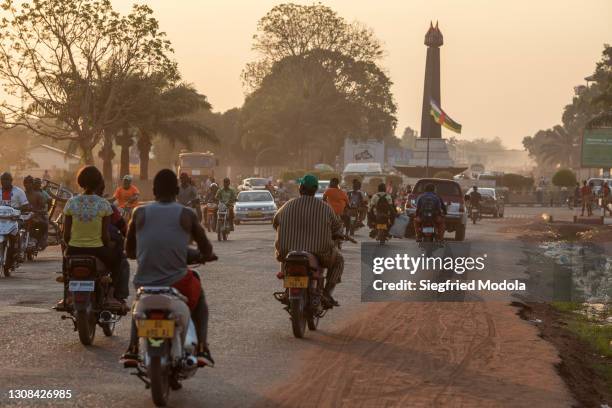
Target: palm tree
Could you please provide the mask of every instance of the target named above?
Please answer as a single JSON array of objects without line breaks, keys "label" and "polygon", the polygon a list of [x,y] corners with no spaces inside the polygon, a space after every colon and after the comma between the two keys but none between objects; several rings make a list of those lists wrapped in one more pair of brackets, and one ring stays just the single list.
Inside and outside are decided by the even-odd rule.
[{"label": "palm tree", "polygon": [[169,140],[172,145],[179,143],[190,149],[194,137],[213,141],[217,141],[214,131],[201,123],[188,117],[191,114],[203,109],[210,110],[211,106],[204,95],[198,93],[193,86],[185,84],[179,84],[160,91],[155,97],[148,101],[147,108],[145,114],[141,115],[135,126],[138,130],[138,137],[137,144],[140,155],[140,177],[143,181],[148,179],[149,156],[155,135]]},{"label": "palm tree", "polygon": [[570,133],[562,126],[557,125],[550,129],[544,131],[546,141],[540,147],[540,152],[543,159],[552,164],[558,164],[562,167],[571,167],[575,160],[574,161],[577,151],[577,144],[574,135]]}]

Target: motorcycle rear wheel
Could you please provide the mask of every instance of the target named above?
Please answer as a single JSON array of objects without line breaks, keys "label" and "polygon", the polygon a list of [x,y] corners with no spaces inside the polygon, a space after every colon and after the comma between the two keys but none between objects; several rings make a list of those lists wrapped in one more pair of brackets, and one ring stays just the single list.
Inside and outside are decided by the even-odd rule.
[{"label": "motorcycle rear wheel", "polygon": [[115,328],[116,323],[103,323],[101,325],[103,332],[106,337],[110,337],[113,336]]},{"label": "motorcycle rear wheel", "polygon": [[96,314],[92,312],[82,311],[76,311],[76,321],[77,329],[80,341],[83,345],[88,346],[92,344],[95,336],[95,332],[96,328],[97,318]]},{"label": "motorcycle rear wheel", "polygon": [[154,404],[159,407],[163,407],[167,405],[170,390],[168,374],[166,368],[162,365],[161,356],[155,356],[150,358],[150,363],[147,375],[150,381],[150,385],[152,397]]},{"label": "motorcycle rear wheel", "polygon": [[304,309],[304,303],[303,298],[298,298],[296,299],[290,299],[290,311],[292,326],[293,333],[296,338],[303,338],[304,336],[306,325],[306,319]]},{"label": "motorcycle rear wheel", "polygon": [[382,245],[385,243],[386,239],[386,231],[382,229],[379,229],[378,232],[377,236],[377,240],[378,240],[380,245]]},{"label": "motorcycle rear wheel", "polygon": [[316,331],[318,327],[319,319],[319,317],[318,316],[314,316],[313,314],[309,312],[306,321],[307,319],[307,325],[309,330],[314,331]]}]

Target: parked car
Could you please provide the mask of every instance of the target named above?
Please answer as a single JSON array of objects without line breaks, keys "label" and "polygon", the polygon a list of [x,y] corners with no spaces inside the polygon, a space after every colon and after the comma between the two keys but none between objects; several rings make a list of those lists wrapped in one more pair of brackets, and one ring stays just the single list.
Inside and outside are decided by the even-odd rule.
[{"label": "parked car", "polygon": [[265,190],[266,186],[269,180],[265,178],[247,178],[242,181],[242,184],[238,186],[238,191],[261,190]]},{"label": "parked car", "polygon": [[425,185],[432,184],[435,186],[435,191],[443,200],[447,207],[447,214],[445,217],[445,224],[446,232],[455,232],[455,241],[464,241],[467,221],[467,215],[465,208],[464,196],[460,186],[456,181],[444,179],[428,178],[418,180],[408,197],[406,201],[405,213],[411,218],[407,230],[409,236],[414,236],[414,218],[416,210],[416,198],[425,191]]},{"label": "parked car", "polygon": [[315,197],[321,200],[323,199],[323,195],[325,191],[329,186],[330,182],[329,180],[320,180],[319,182],[319,186],[317,192],[315,193]]},{"label": "parked car", "polygon": [[[495,218],[502,217],[504,216],[504,201],[494,188],[478,188],[477,192],[478,191],[481,195],[481,206],[480,210],[482,215],[491,215]],[[466,192],[466,195],[468,195],[473,191],[473,187]]]},{"label": "parked car", "polygon": [[241,191],[237,197],[237,201],[234,208],[235,214],[235,223],[238,224],[241,222],[252,221],[271,221],[276,213],[277,209],[273,196],[269,191],[253,190],[248,191]]}]

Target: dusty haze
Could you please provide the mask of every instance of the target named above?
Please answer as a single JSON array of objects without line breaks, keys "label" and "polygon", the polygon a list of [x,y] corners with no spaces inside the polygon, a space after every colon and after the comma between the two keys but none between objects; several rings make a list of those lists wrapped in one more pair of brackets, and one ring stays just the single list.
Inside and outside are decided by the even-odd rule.
[{"label": "dusty haze", "polygon": [[[321,2],[331,7],[348,20],[357,20],[372,28],[385,45],[387,53],[382,65],[387,69],[394,83],[393,92],[398,105],[398,136],[406,125],[419,129],[425,54],[423,37],[431,19],[438,20],[446,41],[442,49],[442,104],[447,113],[464,125],[464,138],[500,136],[508,147],[521,147],[522,137],[560,122],[561,108],[572,99],[573,86],[584,83],[584,77],[591,73],[605,42],[612,42],[612,0],[509,0],[390,0],[374,2],[367,0],[329,0]],[[140,2],[150,5],[173,44],[183,77],[208,96],[216,112],[242,105],[244,94],[240,74],[246,62],[255,58],[250,48],[258,19],[280,1],[260,0],[225,1],[217,0],[149,0]],[[127,11],[132,0],[114,0],[113,4],[119,11]]]}]

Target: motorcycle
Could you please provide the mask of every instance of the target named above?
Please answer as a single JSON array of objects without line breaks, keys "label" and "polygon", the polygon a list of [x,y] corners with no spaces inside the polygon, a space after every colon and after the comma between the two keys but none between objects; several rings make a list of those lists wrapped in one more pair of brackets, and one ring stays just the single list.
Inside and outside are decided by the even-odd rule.
[{"label": "motorcycle", "polygon": [[[31,218],[27,220],[27,227],[24,234],[23,241],[23,247],[25,250],[25,259],[29,261],[33,261],[36,257],[41,249],[39,241],[42,237],[43,232],[42,231],[38,224],[34,222],[34,214],[32,214]],[[46,218],[46,212],[43,211],[42,213]]]},{"label": "motorcycle", "polygon": [[436,248],[441,245],[437,238],[437,228],[435,223],[434,214],[431,212],[424,211],[422,215],[422,219],[420,227],[422,240],[419,244],[419,248],[425,249],[425,256],[430,257]]},{"label": "motorcycle", "polygon": [[65,264],[65,274],[57,280],[61,282],[68,281],[64,291],[64,308],[54,307],[57,311],[70,313],[60,316],[62,320],[70,319],[74,325],[74,331],[78,332],[80,342],[84,345],[91,345],[94,339],[97,324],[101,327],[105,336],[109,337],[113,335],[116,323],[127,313],[127,308],[111,305],[106,302],[112,295],[113,290],[110,272],[100,260],[95,257],[86,255],[75,255],[66,257]]},{"label": "motorcycle", "polygon": [[384,245],[389,238],[388,229],[389,229],[388,222],[388,216],[384,215],[376,215],[376,239],[380,245]]},{"label": "motorcycle", "polygon": [[359,215],[359,210],[355,208],[348,208],[346,213],[347,219],[346,231],[346,235],[354,236],[355,232],[360,226]]},{"label": "motorcycle", "polygon": [[20,220],[26,220],[30,217],[26,215],[22,215],[20,211],[5,205],[0,205],[0,265],[5,276],[9,278],[11,274],[19,265],[18,257],[14,256],[12,264],[8,263],[10,240],[10,236],[14,236],[22,243],[21,248],[23,254],[23,238],[25,233],[24,229],[20,227]]},{"label": "motorcycle", "polygon": [[[139,340],[139,361],[125,362],[125,368],[136,368],[135,375],[145,383],[146,387],[151,389],[152,398],[156,406],[165,406],[168,401],[170,389],[177,390],[181,387],[180,381],[192,377],[199,367],[196,352],[198,340],[196,331],[187,302],[187,298],[176,289],[172,287],[149,287],[145,286],[138,289],[133,310],[133,318],[136,323]],[[199,251],[189,250],[188,263],[192,264],[199,261],[201,257]],[[209,261],[213,261],[217,259],[214,255]]]},{"label": "motorcycle", "polygon": [[216,227],[217,237],[218,241],[227,241],[228,236],[230,232],[231,226],[229,222],[229,209],[227,205],[221,202],[218,204],[217,213]]},{"label": "motorcycle", "polygon": [[329,310],[323,307],[322,301],[325,273],[326,269],[321,266],[315,255],[305,251],[292,251],[286,256],[282,265],[283,271],[280,277],[284,280],[284,291],[274,293],[275,298],[286,305],[285,309],[290,315],[293,333],[296,338],[304,338],[306,326],[313,331],[317,330],[319,321],[325,314]]},{"label": "motorcycle", "polygon": [[206,204],[206,214],[205,225],[208,231],[209,232],[216,231],[216,219],[217,204],[214,202],[210,202]]}]

